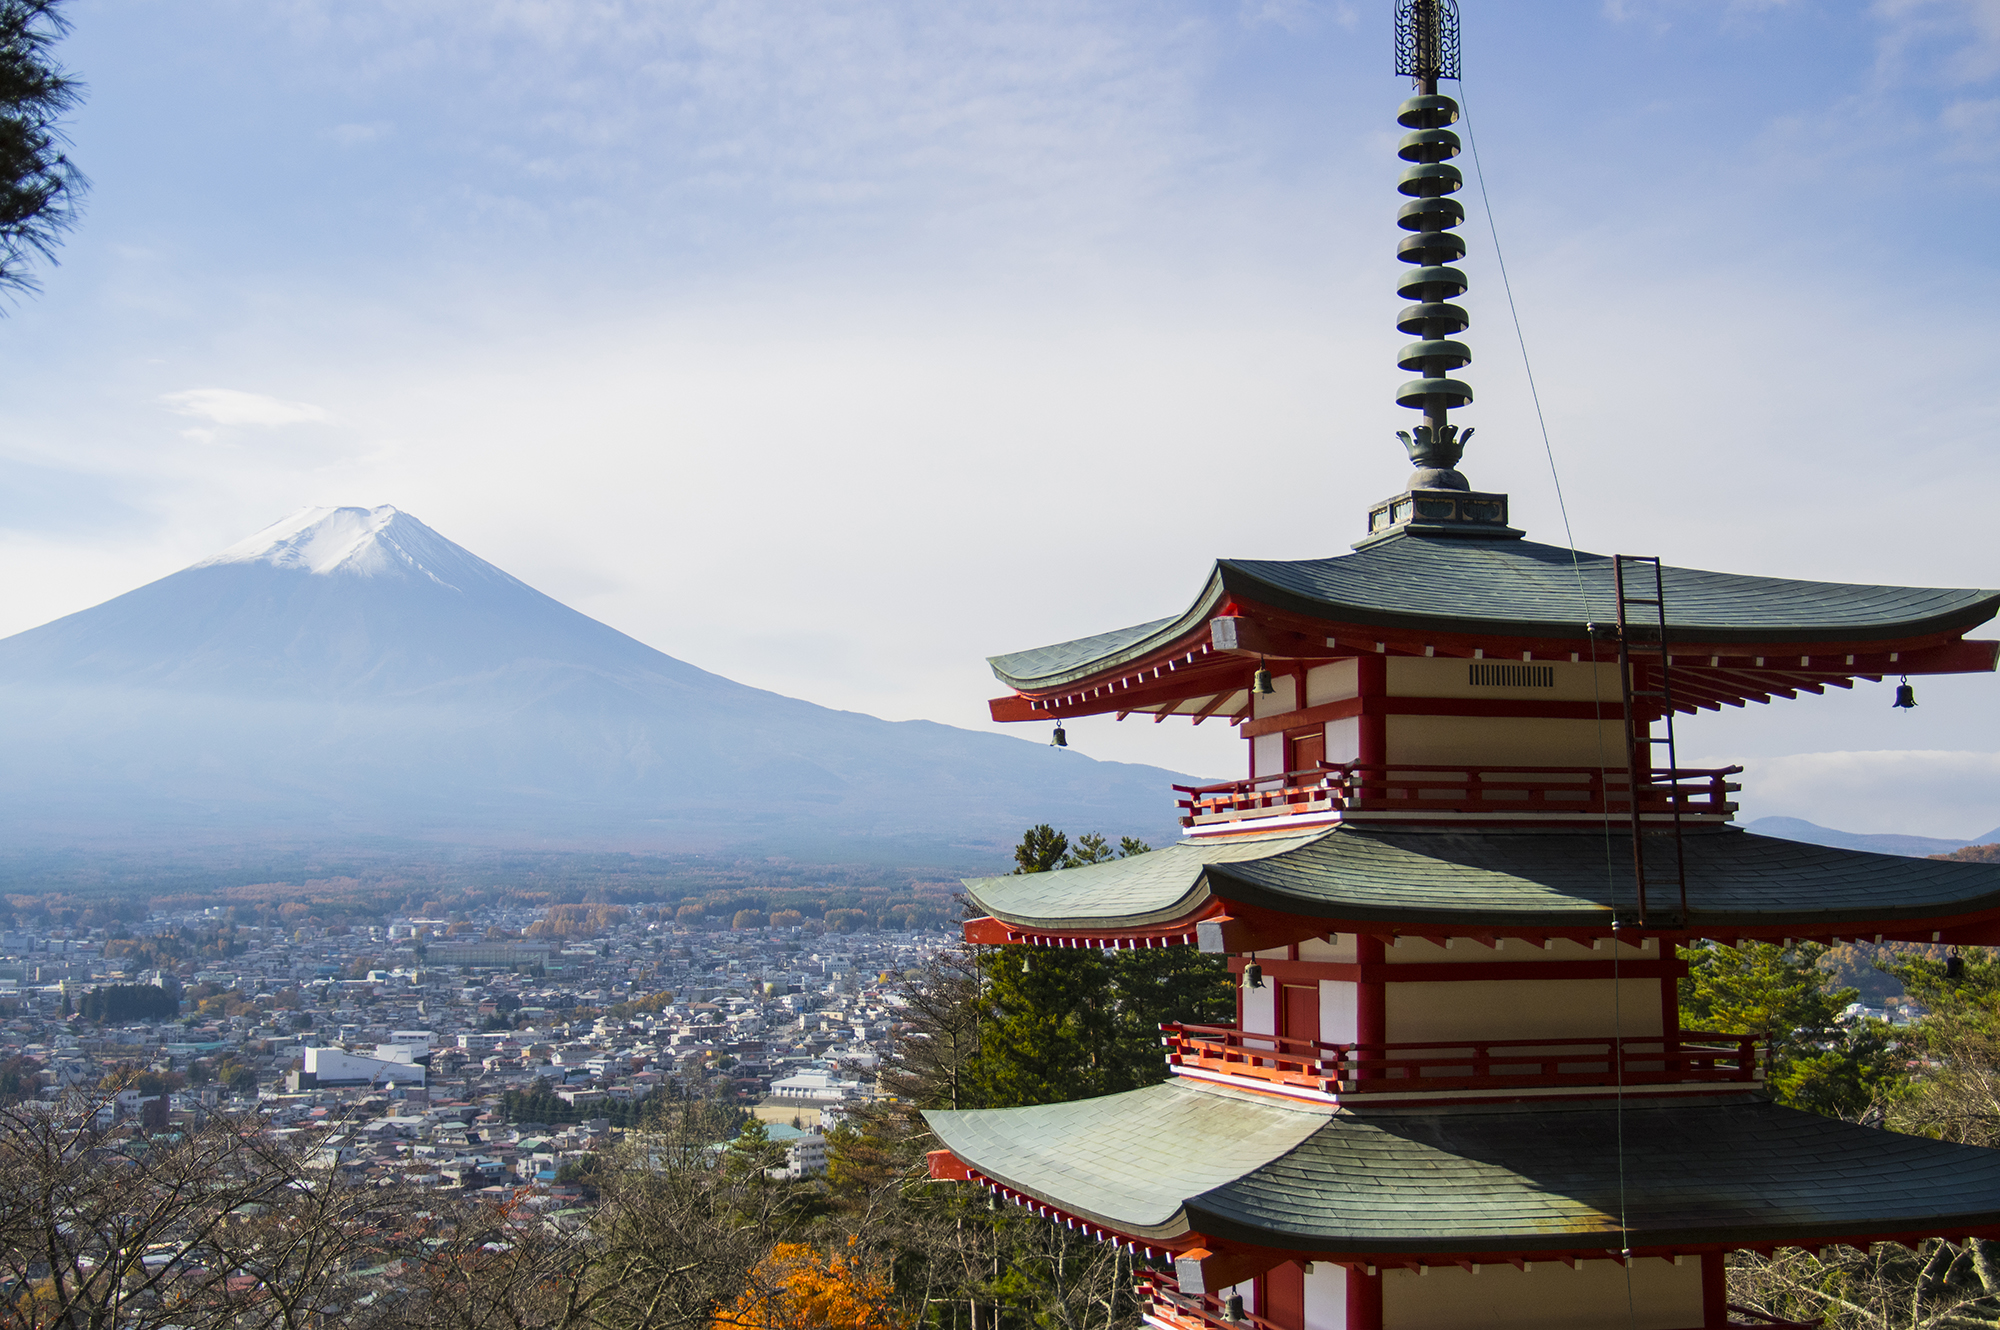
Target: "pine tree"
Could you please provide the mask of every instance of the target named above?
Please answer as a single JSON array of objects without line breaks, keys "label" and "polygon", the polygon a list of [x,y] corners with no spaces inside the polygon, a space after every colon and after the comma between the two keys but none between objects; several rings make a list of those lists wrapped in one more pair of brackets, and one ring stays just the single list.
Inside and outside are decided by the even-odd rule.
[{"label": "pine tree", "polygon": [[1817,944],[1797,943],[1789,947],[1744,941],[1734,948],[1708,944],[1679,951],[1690,964],[1690,974],[1679,981],[1681,1023],[1685,1028],[1731,1034],[1756,1034],[1768,1041],[1767,1086],[1775,1098],[1789,1106],[1852,1120],[1876,1111],[1897,1094],[1906,1057],[1897,1052],[1895,1037],[1879,1021],[1844,1025],[1841,1013],[1858,995],[1854,988],[1834,988],[1817,962],[1827,949]]},{"label": "pine tree", "polygon": [[51,48],[70,26],[57,10],[64,0],[0,0],[0,289],[31,291],[36,285],[26,270],[35,258],[52,258],[58,236],[74,224],[78,201],[87,183],[62,150],[64,137],[57,125],[58,117],[80,104],[82,86],[54,63]]},{"label": "pine tree", "polygon": [[[1138,1088],[1164,1079],[1166,1071],[1159,1043],[1159,1025],[1170,1020],[1215,1024],[1230,1019],[1234,1004],[1233,981],[1221,959],[1182,947],[1130,950],[1004,947],[987,950],[977,963],[978,1051],[961,1071],[961,1104],[997,1107],[1066,1101]],[[1017,874],[1076,868],[1150,852],[1146,843],[1126,836],[1115,850],[1104,836],[1092,832],[1074,839],[1043,823],[1027,830],[1015,853]]]}]

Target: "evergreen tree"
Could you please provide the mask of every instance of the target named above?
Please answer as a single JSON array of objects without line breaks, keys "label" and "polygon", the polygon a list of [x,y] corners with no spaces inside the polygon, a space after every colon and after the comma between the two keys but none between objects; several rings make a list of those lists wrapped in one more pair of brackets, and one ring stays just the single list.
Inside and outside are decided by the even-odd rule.
[{"label": "evergreen tree", "polygon": [[971,1080],[982,1102],[994,1106],[1046,1103],[1089,1097],[1128,1086],[1110,1084],[1110,1069],[1121,1061],[1112,1050],[1116,1034],[1111,967],[1096,949],[997,948],[982,959],[984,1024]]},{"label": "evergreen tree", "polygon": [[1892,1107],[1890,1124],[1900,1130],[1978,1146],[2000,1147],[2000,967],[1989,948],[1970,948],[1960,958],[1955,977],[1944,959],[1928,953],[1905,954],[1877,965],[1901,980],[1906,990],[1928,1013],[1916,1027],[1905,1032],[1912,1066],[1919,1069],[1908,1090]]},{"label": "evergreen tree", "polygon": [[[1002,947],[989,950],[979,957],[969,995],[978,1018],[976,1051],[950,1083],[960,1106],[1004,1106],[1065,1101],[1138,1088],[1165,1079],[1166,1070],[1159,1042],[1159,1025],[1170,1020],[1215,1024],[1229,1019],[1234,1009],[1234,984],[1221,957],[1204,955],[1185,947],[1132,950]],[[1074,839],[1044,823],[1029,829],[1016,849],[1017,874],[1075,868],[1150,852],[1146,843],[1126,836],[1115,850],[1104,836],[1092,832]],[[959,1037],[961,1023],[930,1022],[939,1028],[920,1027],[934,1047],[924,1051],[933,1062],[940,1040]]]},{"label": "evergreen tree", "polygon": [[51,47],[69,28],[58,9],[64,0],[0,0],[0,289],[32,290],[35,284],[26,270],[35,258],[52,258],[57,238],[74,223],[78,199],[87,183],[62,150],[64,136],[56,124],[60,116],[80,103],[82,86],[54,63]]},{"label": "evergreen tree", "polygon": [[1789,947],[1747,941],[1733,948],[1708,943],[1679,950],[1691,973],[1679,981],[1681,1024],[1688,1029],[1731,1034],[1756,1034],[1768,1041],[1767,1087],[1779,1103],[1853,1121],[1880,1109],[1899,1092],[1906,1058],[1891,1031],[1880,1022],[1842,1023],[1842,1012],[1858,995],[1854,988],[1833,988],[1818,962],[1826,947],[1800,942]]},{"label": "evergreen tree", "polygon": [[1028,829],[1015,851],[1016,875],[1050,871],[1061,866],[1069,850],[1068,838],[1048,824],[1040,824]]},{"label": "evergreen tree", "polygon": [[729,1143],[723,1154],[723,1170],[726,1177],[738,1180],[754,1180],[766,1177],[771,1170],[784,1169],[787,1164],[787,1147],[771,1140],[768,1127],[763,1121],[753,1118],[744,1124],[736,1138]]}]

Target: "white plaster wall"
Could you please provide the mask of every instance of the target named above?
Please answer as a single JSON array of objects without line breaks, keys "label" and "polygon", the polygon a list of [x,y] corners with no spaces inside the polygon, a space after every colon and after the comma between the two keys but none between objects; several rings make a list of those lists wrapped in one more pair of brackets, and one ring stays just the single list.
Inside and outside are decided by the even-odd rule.
[{"label": "white plaster wall", "polygon": [[1296,677],[1289,674],[1280,674],[1273,671],[1274,692],[1268,696],[1251,693],[1254,719],[1287,713],[1298,709],[1297,698]]},{"label": "white plaster wall", "polygon": [[1358,984],[1332,981],[1320,981],[1320,1038],[1324,1043],[1353,1042],[1358,1041]]},{"label": "white plaster wall", "polygon": [[1525,1273],[1510,1265],[1481,1265],[1476,1275],[1455,1267],[1431,1268],[1424,1276],[1405,1269],[1383,1271],[1383,1330],[1545,1330],[1604,1330],[1613,1326],[1644,1330],[1681,1330],[1702,1324],[1700,1264],[1691,1257],[1678,1267],[1663,1258],[1641,1258],[1624,1268],[1609,1260],[1583,1262],[1579,1267],[1537,1262]]},{"label": "white plaster wall", "polygon": [[[1387,662],[1388,693],[1394,696],[1476,697],[1578,701],[1598,700],[1618,704],[1622,695],[1615,662],[1596,665],[1595,683],[1592,677],[1593,665],[1584,663],[1534,661],[1535,665],[1547,665],[1554,671],[1554,687],[1501,687],[1471,684],[1470,661],[1463,658],[1390,657]],[[1495,663],[1516,663],[1519,658],[1491,657]]]},{"label": "white plaster wall", "polygon": [[1242,1030],[1247,1033],[1275,1034],[1275,995],[1279,985],[1267,979],[1262,988],[1243,988],[1242,993]]},{"label": "white plaster wall", "polygon": [[1299,951],[1298,959],[1307,962],[1352,964],[1358,961],[1357,939],[1355,934],[1334,934],[1331,939],[1323,938],[1310,938],[1298,944]]},{"label": "white plaster wall", "polygon": [[1350,658],[1314,668],[1307,672],[1306,706],[1314,706],[1355,696],[1358,691],[1358,663]]},{"label": "white plaster wall", "polygon": [[1384,985],[1386,1038],[1390,1042],[1432,1042],[1453,1039],[1593,1038],[1621,1034],[1630,1038],[1662,1034],[1661,982],[1656,978],[1641,979],[1480,981],[1433,983],[1391,983]]},{"label": "white plaster wall", "polygon": [[1622,722],[1612,717],[1603,721],[1534,718],[1392,715],[1385,718],[1389,761],[1423,766],[1484,762],[1514,766],[1602,766],[1623,771]]},{"label": "white plaster wall", "polygon": [[1649,939],[1637,944],[1600,938],[1585,942],[1554,938],[1552,947],[1517,938],[1495,939],[1499,945],[1490,947],[1470,937],[1448,938],[1444,946],[1415,936],[1402,936],[1385,948],[1384,955],[1388,964],[1532,963],[1538,961],[1621,960],[1657,960],[1663,957],[1657,943]]},{"label": "white plaster wall", "polygon": [[1325,742],[1325,759],[1329,762],[1346,762],[1358,760],[1360,756],[1359,745],[1359,735],[1360,721],[1358,717],[1330,722],[1324,726]]},{"label": "white plaster wall", "polygon": [[1347,1270],[1339,1265],[1321,1261],[1312,1264],[1304,1279],[1305,1330],[1346,1330],[1346,1288]]},{"label": "white plaster wall", "polygon": [[1253,776],[1279,776],[1285,771],[1284,760],[1285,741],[1282,734],[1257,735],[1251,739]]}]

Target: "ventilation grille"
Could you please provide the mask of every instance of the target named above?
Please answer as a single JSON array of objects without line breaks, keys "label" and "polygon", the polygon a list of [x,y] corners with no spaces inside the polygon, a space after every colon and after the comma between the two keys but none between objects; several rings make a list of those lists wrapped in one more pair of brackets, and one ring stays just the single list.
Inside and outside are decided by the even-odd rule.
[{"label": "ventilation grille", "polygon": [[1513,664],[1474,662],[1469,665],[1469,683],[1475,686],[1552,688],[1555,682],[1554,667],[1549,665]]}]

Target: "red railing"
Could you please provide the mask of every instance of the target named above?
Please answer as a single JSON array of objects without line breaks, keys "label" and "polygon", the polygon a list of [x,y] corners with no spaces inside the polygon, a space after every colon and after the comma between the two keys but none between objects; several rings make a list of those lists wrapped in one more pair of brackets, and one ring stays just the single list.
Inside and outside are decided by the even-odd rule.
[{"label": "red railing", "polygon": [[[1336,812],[1347,818],[1373,814],[1520,817],[1627,815],[1632,811],[1633,788],[1624,771],[1589,767],[1534,767],[1491,765],[1383,765],[1354,762],[1239,781],[1192,787],[1176,786],[1183,827],[1262,817]],[[1727,797],[1741,788],[1727,779],[1743,768],[1734,766],[1717,769],[1651,769],[1636,790],[1640,815],[1727,818],[1737,810]]]},{"label": "red railing", "polygon": [[[1135,1292],[1151,1319],[1188,1330],[1300,1330],[1296,1327],[1285,1327],[1244,1310],[1240,1299],[1182,1292],[1173,1277],[1157,1270],[1137,1270]],[[1782,1320],[1737,1304],[1727,1304],[1727,1311],[1748,1320],[1731,1319],[1725,1324],[1733,1330],[1816,1330],[1823,1320],[1801,1321]]]},{"label": "red railing", "polygon": [[1215,1027],[1166,1023],[1161,1028],[1169,1065],[1331,1094],[1354,1094],[1621,1084],[1630,1085],[1750,1082],[1757,1077],[1757,1037],[1682,1030],[1672,1037],[1473,1040],[1371,1044],[1338,1044]]},{"label": "red railing", "polygon": [[1141,1269],[1135,1272],[1137,1284],[1136,1293],[1151,1318],[1192,1330],[1298,1330],[1294,1327],[1285,1327],[1244,1310],[1241,1297],[1223,1298],[1215,1295],[1182,1292],[1173,1276],[1154,1270]]}]

